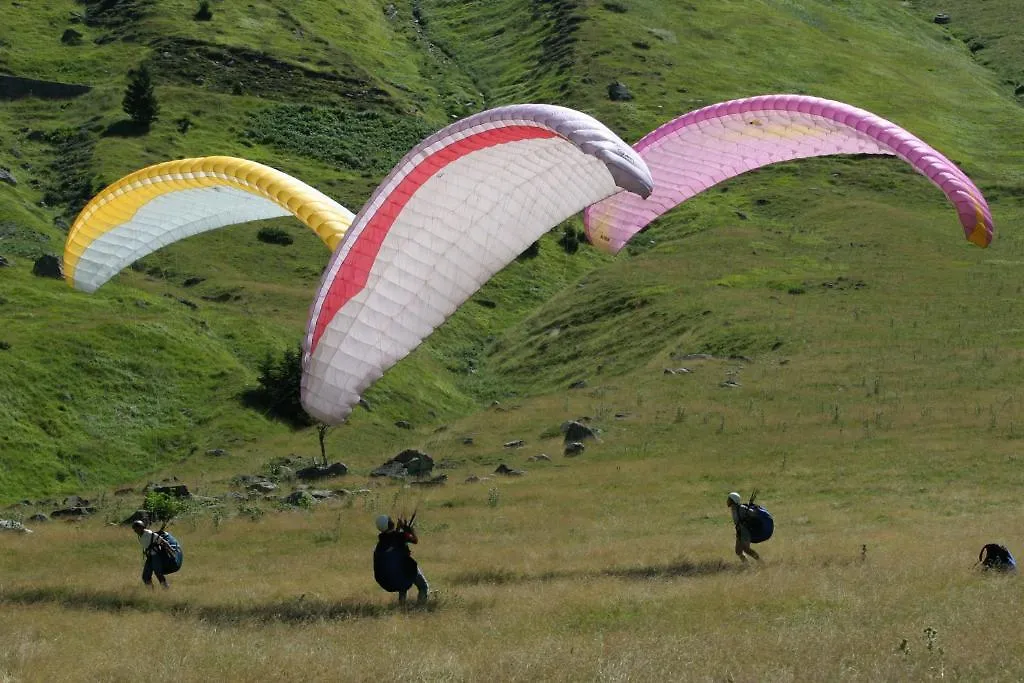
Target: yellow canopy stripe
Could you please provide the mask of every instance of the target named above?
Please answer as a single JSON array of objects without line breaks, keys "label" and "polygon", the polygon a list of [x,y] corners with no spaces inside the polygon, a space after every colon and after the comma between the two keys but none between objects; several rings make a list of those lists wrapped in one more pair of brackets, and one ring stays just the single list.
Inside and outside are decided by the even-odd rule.
[{"label": "yellow canopy stripe", "polygon": [[225,156],[212,156],[169,161],[150,166],[130,174],[110,185],[91,200],[81,212],[70,229],[64,252],[64,268],[67,282],[73,283],[75,267],[88,246],[118,226],[131,220],[141,207],[159,196],[182,190],[220,186],[230,186],[270,200],[293,214],[311,229],[333,252],[351,223],[351,214],[314,188],[278,170],[253,161]]}]

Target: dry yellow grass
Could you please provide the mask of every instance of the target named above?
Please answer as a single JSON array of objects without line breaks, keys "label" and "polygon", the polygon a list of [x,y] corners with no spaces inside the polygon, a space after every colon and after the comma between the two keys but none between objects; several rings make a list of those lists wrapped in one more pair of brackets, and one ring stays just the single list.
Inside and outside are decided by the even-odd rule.
[{"label": "dry yellow grass", "polygon": [[[693,463],[666,457],[618,461],[596,457],[534,466],[525,478],[450,485],[424,497],[390,485],[353,504],[330,504],[311,512],[272,513],[255,522],[238,516],[216,525],[208,518],[176,525],[187,548],[186,564],[169,591],[146,591],[137,580],[140,561],[132,532],[97,522],[46,525],[30,536],[1,538],[0,680],[430,680],[665,680],[752,681],[960,679],[1016,680],[1024,662],[1024,647],[1012,626],[1023,615],[1018,578],[981,575],[971,567],[980,544],[1022,527],[1024,510],[997,504],[951,514],[946,508],[925,504],[925,494],[904,495],[898,475],[889,491],[862,494],[873,503],[870,515],[840,497],[798,495],[799,475],[772,492],[778,535],[762,547],[764,566],[742,569],[731,555],[731,529],[721,489],[692,476]],[[374,584],[370,565],[375,511],[388,508],[397,493],[400,508],[421,504],[422,544],[415,551],[435,591],[429,608],[403,610]]]}]

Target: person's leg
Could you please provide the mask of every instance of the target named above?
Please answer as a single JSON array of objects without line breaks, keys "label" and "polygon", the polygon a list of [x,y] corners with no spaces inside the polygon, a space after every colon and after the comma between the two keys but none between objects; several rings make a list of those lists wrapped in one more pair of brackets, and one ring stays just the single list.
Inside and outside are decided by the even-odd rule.
[{"label": "person's leg", "polygon": [[404,605],[406,601],[407,590],[400,590],[398,593],[398,600],[400,605]]},{"label": "person's leg", "polygon": [[755,560],[760,561],[759,554],[751,548],[749,544],[744,548],[744,552],[754,558]]},{"label": "person's leg", "polygon": [[734,550],[736,555],[741,561],[746,562],[746,558],[744,555],[743,550],[744,550],[741,536],[739,532],[737,532],[735,546]]},{"label": "person's leg", "polygon": [[421,570],[418,569],[414,580],[414,584],[418,590],[418,602],[420,603],[427,602],[429,586],[427,581]]},{"label": "person's leg", "polygon": [[153,571],[152,562],[151,558],[147,558],[143,568],[142,576],[142,580],[144,584],[152,588],[152,577]]},{"label": "person's leg", "polygon": [[168,589],[169,585],[166,578],[164,574],[158,572],[154,572],[157,579],[160,584],[164,589]]}]

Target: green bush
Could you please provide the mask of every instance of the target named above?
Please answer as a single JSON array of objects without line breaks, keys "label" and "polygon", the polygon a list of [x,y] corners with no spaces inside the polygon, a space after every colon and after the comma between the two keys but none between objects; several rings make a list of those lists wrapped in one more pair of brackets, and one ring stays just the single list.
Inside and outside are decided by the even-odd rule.
[{"label": "green bush", "polygon": [[146,495],[143,507],[149,514],[151,520],[158,522],[167,522],[185,510],[185,502],[164,493],[151,492]]},{"label": "green bush", "polygon": [[259,229],[257,235],[257,239],[265,243],[286,246],[292,244],[294,240],[286,231],[280,228],[269,227]]}]

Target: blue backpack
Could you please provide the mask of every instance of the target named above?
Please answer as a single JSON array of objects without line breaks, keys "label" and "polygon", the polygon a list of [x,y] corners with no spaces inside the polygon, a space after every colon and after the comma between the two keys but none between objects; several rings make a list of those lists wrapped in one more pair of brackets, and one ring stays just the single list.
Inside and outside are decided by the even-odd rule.
[{"label": "blue backpack", "polygon": [[1016,571],[1016,563],[1011,553],[1005,546],[994,543],[990,543],[983,546],[979,554],[979,561],[985,570],[992,570],[1006,572],[1012,572]]},{"label": "blue backpack", "polygon": [[744,525],[750,534],[751,539],[751,543],[758,543],[766,541],[771,538],[774,530],[774,520],[766,508],[752,502],[743,506],[748,510],[748,515]]},{"label": "blue backpack", "polygon": [[167,545],[159,544],[153,551],[153,556],[157,558],[161,567],[160,573],[165,575],[174,573],[180,570],[183,562],[183,550],[177,539],[169,532],[162,530],[154,532],[163,539]]}]

